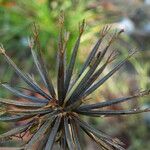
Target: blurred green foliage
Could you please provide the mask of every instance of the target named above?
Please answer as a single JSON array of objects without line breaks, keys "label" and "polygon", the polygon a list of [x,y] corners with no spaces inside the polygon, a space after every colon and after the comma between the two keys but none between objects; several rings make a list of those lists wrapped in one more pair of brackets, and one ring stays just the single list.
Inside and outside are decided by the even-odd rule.
[{"label": "blurred green foliage", "polygon": [[[0,19],[1,23],[0,28],[1,33],[0,38],[1,36],[1,41],[6,47],[20,51],[20,46],[22,47],[21,48],[27,44],[26,41],[18,42],[20,40],[27,40],[23,38],[28,38],[29,35],[31,35],[31,28],[34,21],[40,28],[40,38],[42,42],[42,47],[46,49],[46,48],[54,50],[57,49],[57,44],[59,28],[58,19],[59,14],[61,10],[63,10],[67,12],[65,15],[66,19],[66,28],[72,33],[71,35],[69,44],[71,44],[74,40],[77,34],[76,30],[75,30],[79,22],[80,21],[84,18],[86,18],[91,15],[89,11],[88,10],[85,14],[84,7],[85,2],[84,0],[77,4],[77,6],[71,1],[68,0],[63,2],[61,1],[51,1],[25,0],[27,1],[21,0],[14,0],[10,1],[1,1],[0,14],[1,12]],[[9,43],[10,44],[6,44],[4,43]],[[47,55],[49,54],[48,52]]]},{"label": "blurred green foliage", "polygon": [[[79,55],[79,63],[76,65],[80,68],[79,64],[83,62],[84,55],[87,55],[89,47],[98,35],[96,33],[106,24],[113,23],[119,20],[124,13],[120,11],[125,8],[124,4],[117,6],[121,9],[119,9],[115,6],[111,5],[111,3],[100,5],[101,4],[99,0],[95,0],[91,2],[90,0],[64,0],[66,1],[58,0],[0,0],[0,41],[15,61],[19,63],[19,66],[28,70],[32,70],[32,62],[30,58],[30,53],[28,45],[28,39],[32,34],[32,27],[33,23],[38,24],[40,31],[40,38],[41,44],[46,61],[51,72],[54,76],[54,72],[56,64],[53,63],[56,58],[56,53],[58,41],[59,30],[58,17],[61,10],[64,10],[65,14],[65,24],[66,28],[70,33],[70,38],[67,46],[68,50],[67,53],[68,59],[71,52],[72,46],[77,37],[78,31],[78,23],[82,21],[82,19],[86,18],[87,25],[85,33],[82,39],[81,51],[82,51]],[[149,56],[149,52],[143,52],[135,58],[131,59],[129,67],[125,68],[128,70],[128,74],[124,73],[124,70],[119,74],[114,77],[105,84],[105,87],[101,88],[103,96],[101,96],[109,99],[109,96],[117,97],[120,96],[125,95],[125,93],[131,94],[133,92],[132,89],[136,90],[142,88],[142,90],[150,87],[149,81],[150,67],[149,63],[147,56]],[[149,134],[148,132],[149,128],[143,123],[140,125],[136,125],[140,123],[139,119],[140,117],[136,117],[132,116],[134,117],[124,120],[124,125],[127,121],[128,128],[126,129],[129,134],[132,145],[130,149],[133,150],[142,150],[140,149],[148,150],[150,146],[148,146],[148,140]],[[131,37],[127,35],[123,35],[113,48],[120,50],[121,53],[126,53],[126,50],[134,48],[140,49],[140,48],[136,40]],[[0,58],[0,63],[2,67],[0,69],[0,78],[4,81],[14,80],[14,75],[13,73]],[[0,96],[2,97],[5,95],[10,96],[1,88]],[[101,122],[105,124],[101,119],[96,119],[98,120],[94,120],[97,127]],[[4,125],[2,123],[0,126],[3,131]],[[145,98],[148,104],[149,98]],[[128,107],[132,107],[133,103]],[[108,129],[104,127],[105,131]],[[133,70],[132,74],[130,70]],[[132,47],[132,43],[134,46]],[[99,96],[97,99],[99,100]]]}]

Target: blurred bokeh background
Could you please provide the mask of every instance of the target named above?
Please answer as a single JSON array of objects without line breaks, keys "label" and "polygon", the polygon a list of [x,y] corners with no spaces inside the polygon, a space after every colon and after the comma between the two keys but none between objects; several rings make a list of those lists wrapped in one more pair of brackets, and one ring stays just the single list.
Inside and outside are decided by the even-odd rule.
[{"label": "blurred bokeh background", "polygon": [[[97,38],[99,30],[107,24],[112,25],[112,28],[124,29],[125,31],[118,40],[111,48],[119,50],[120,53],[125,54],[132,49],[137,49],[141,52],[130,60],[121,71],[120,71],[103,86],[94,93],[95,101],[99,101],[104,99],[108,99],[132,94],[139,90],[142,90],[150,88],[150,0],[70,0],[12,0],[0,0],[0,41],[4,46],[8,53],[18,65],[26,71],[32,73],[33,64],[28,43],[28,39],[32,34],[32,24],[35,23],[40,27],[40,39],[46,61],[54,80],[55,80],[56,70],[56,64],[55,64],[59,30],[58,17],[61,9],[65,11],[65,24],[66,30],[70,32],[70,39],[67,48],[67,59],[70,56],[72,47],[78,35],[78,25],[85,17],[86,21],[86,30],[82,38],[78,60],[76,67],[78,70],[92,47]],[[109,118],[84,118],[88,121],[94,124],[98,128],[104,131],[114,137],[120,138],[125,144],[126,149],[133,150],[150,150],[150,113],[146,114]],[[19,80],[13,72],[1,57],[0,59],[0,80],[10,82],[17,85]],[[140,105],[145,107],[149,105],[150,107],[150,97],[145,97],[139,100],[122,105],[117,105],[112,109],[129,108]],[[95,143],[90,142],[88,138],[82,141],[87,145],[87,149],[92,150],[98,149]],[[0,97],[11,97],[11,95],[5,90],[1,88],[0,91]],[[0,133],[4,132],[9,126],[7,123],[0,123]],[[106,69],[106,73],[111,68],[112,67]]]}]

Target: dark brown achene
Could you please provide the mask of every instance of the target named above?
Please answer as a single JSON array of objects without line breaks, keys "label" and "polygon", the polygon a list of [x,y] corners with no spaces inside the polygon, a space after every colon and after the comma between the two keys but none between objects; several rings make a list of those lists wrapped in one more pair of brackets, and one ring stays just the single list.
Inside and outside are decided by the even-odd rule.
[{"label": "dark brown achene", "polygon": [[57,92],[53,85],[51,78],[48,72],[42,56],[38,33],[35,25],[33,37],[30,41],[30,45],[31,51],[36,68],[47,91],[43,90],[33,78],[20,70],[17,66],[6,53],[2,45],[0,51],[7,62],[14,70],[19,77],[29,86],[28,90],[32,93],[38,93],[40,97],[25,93],[23,88],[13,86],[7,83],[1,82],[1,86],[9,91],[14,95],[25,100],[25,101],[0,98],[0,103],[4,105],[4,108],[9,106],[9,109],[2,109],[3,113],[0,117],[0,121],[7,122],[12,122],[25,121],[13,129],[0,135],[0,141],[7,139],[10,139],[16,136],[23,138],[28,133],[32,134],[29,139],[17,149],[32,150],[35,145],[38,146],[38,150],[52,150],[54,143],[59,143],[61,149],[78,150],[82,149],[79,139],[79,131],[82,130],[104,150],[125,150],[122,146],[123,143],[116,139],[110,137],[103,132],[91,126],[82,119],[81,115],[92,116],[90,117],[110,116],[127,115],[150,111],[150,108],[144,109],[137,108],[129,110],[116,110],[100,109],[102,108],[138,98],[149,94],[150,90],[143,91],[136,94],[125,97],[108,100],[102,102],[91,104],[87,104],[83,103],[86,97],[88,96],[104,83],[125,64],[125,62],[136,52],[131,52],[125,59],[120,62],[107,74],[103,77],[99,78],[105,68],[117,58],[115,53],[113,52],[104,60],[105,55],[112,44],[118,37],[122,31],[115,32],[106,46],[102,51],[98,50],[104,38],[109,33],[110,27],[108,26],[104,27],[97,42],[87,58],[74,82],[72,82],[72,77],[76,59],[81,37],[84,30],[84,20],[79,29],[79,35],[74,46],[70,60],[67,66],[65,66],[66,43],[67,43],[68,36],[64,35],[64,19],[62,16],[60,20],[61,27],[59,39],[58,52],[58,65],[57,88]]}]

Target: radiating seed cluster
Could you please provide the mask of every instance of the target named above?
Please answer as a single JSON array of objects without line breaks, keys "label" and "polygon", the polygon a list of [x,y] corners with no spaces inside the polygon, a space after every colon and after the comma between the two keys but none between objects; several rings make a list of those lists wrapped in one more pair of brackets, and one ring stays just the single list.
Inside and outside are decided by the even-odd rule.
[{"label": "radiating seed cluster", "polygon": [[[110,30],[109,26],[104,27],[99,36],[98,40],[85,61],[75,80],[72,82],[73,78],[72,77],[81,38],[84,31],[85,22],[83,21],[79,28],[79,34],[75,43],[69,63],[66,66],[65,58],[66,50],[66,46],[68,39],[68,34],[64,34],[64,19],[62,16],[60,20],[61,23],[58,48],[58,64],[57,87],[53,85],[51,78],[47,70],[41,50],[37,28],[34,26],[33,38],[30,39],[30,44],[29,44],[34,63],[38,73],[41,78],[43,84],[47,90],[45,90],[29,75],[20,70],[18,67],[6,53],[2,45],[0,49],[1,54],[19,77],[29,86],[25,88],[15,86],[5,82],[0,83],[2,87],[6,89],[14,95],[20,98],[19,100],[0,98],[0,104],[2,104],[5,109],[1,109],[0,121],[7,122],[20,122],[20,124],[7,132],[0,135],[0,141],[4,141],[10,139],[14,140],[17,137],[23,140],[17,149],[30,150],[34,149],[43,150],[49,150],[53,149],[54,144],[58,143],[61,149],[78,150],[83,149],[79,139],[79,132],[82,130],[88,136],[98,144],[101,149],[106,150],[124,150],[123,143],[116,139],[112,138],[100,130],[96,129],[82,119],[82,115],[94,117],[107,116],[127,115],[150,111],[150,108],[144,109],[137,108],[129,110],[112,110],[104,109],[109,106],[138,98],[150,94],[150,89],[133,95],[104,101],[92,104],[88,104],[82,103],[86,98],[109,79],[114,73],[116,73],[135,52],[131,52],[128,57],[121,61],[109,72],[105,76],[101,77],[101,75],[106,67],[117,59],[117,56],[115,52],[109,53],[110,55],[106,58],[106,54],[113,43],[118,37],[122,31],[115,32],[104,49],[100,51],[99,48],[103,40]],[[30,138],[24,140],[26,136]]]}]

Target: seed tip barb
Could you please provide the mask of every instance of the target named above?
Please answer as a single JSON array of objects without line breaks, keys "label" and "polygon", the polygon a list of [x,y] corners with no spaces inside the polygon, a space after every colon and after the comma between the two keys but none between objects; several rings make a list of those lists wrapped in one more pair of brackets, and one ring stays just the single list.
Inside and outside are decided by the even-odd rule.
[{"label": "seed tip barb", "polygon": [[111,26],[109,25],[105,25],[107,26],[104,26],[100,32],[100,34],[103,38],[107,33],[108,35],[109,30],[110,32]]},{"label": "seed tip barb", "polygon": [[64,24],[64,11],[62,10],[60,12],[59,19],[59,23],[62,27]]},{"label": "seed tip barb", "polygon": [[5,54],[5,50],[2,44],[0,44],[0,54]]},{"label": "seed tip barb", "polygon": [[84,31],[85,25],[85,19],[83,19],[82,23],[79,23],[79,31],[80,37]]}]

